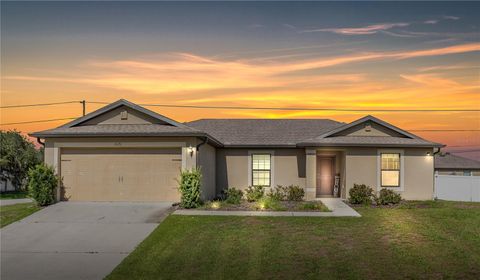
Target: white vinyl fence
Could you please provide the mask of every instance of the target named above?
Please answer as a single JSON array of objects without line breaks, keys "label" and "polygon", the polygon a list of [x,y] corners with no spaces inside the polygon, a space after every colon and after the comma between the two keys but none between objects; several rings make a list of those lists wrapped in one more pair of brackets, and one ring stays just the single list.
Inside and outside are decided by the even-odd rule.
[{"label": "white vinyl fence", "polygon": [[461,201],[469,201],[480,202],[480,176],[466,176],[444,175],[435,175],[435,194],[436,198],[444,200]]}]

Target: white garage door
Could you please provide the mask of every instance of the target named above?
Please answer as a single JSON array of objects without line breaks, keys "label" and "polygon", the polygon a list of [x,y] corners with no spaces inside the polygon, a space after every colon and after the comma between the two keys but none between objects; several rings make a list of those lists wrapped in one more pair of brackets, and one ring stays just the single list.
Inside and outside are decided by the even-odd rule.
[{"label": "white garage door", "polygon": [[62,199],[73,201],[179,201],[180,196],[177,189],[178,185],[177,181],[179,177],[181,166],[181,149],[176,149],[62,149],[61,162],[61,174],[63,178]]}]

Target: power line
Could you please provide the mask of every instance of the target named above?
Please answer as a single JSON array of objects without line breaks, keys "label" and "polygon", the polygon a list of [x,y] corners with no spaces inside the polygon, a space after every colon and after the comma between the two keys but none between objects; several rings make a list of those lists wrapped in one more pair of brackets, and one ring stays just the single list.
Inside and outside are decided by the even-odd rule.
[{"label": "power line", "polygon": [[[365,109],[343,108],[319,108],[297,107],[299,108],[291,107],[256,107],[234,106],[214,106],[192,105],[184,105],[162,104],[137,104],[143,106],[160,107],[179,108],[202,109],[224,109],[247,110],[271,110],[294,111],[326,111],[349,112],[480,112],[480,109]],[[109,102],[87,101],[87,103],[94,104],[110,104]]]},{"label": "power line", "polygon": [[66,118],[50,119],[46,120],[28,121],[23,122],[9,123],[0,123],[0,125],[10,125],[27,124],[35,123],[50,122],[54,121],[67,120],[76,119],[76,117],[72,117],[70,118]]},{"label": "power line", "polygon": [[[195,105],[185,105],[163,104],[137,104],[141,106],[161,107],[178,108],[201,109],[223,109],[246,110],[271,110],[294,111],[325,111],[348,112],[480,112],[480,109],[365,109],[343,108],[328,108],[290,107],[256,107],[234,106],[217,106]],[[16,105],[0,106],[0,109],[16,108],[40,106],[46,106],[66,104],[79,103],[84,104],[85,101],[80,100],[78,101],[71,101],[51,103],[28,104],[22,105]],[[110,104],[109,102],[91,101],[87,101],[85,103],[96,104]]]},{"label": "power line", "polygon": [[47,106],[56,105],[67,104],[78,103],[82,103],[82,101],[68,101],[64,102],[48,103],[31,104],[17,105],[0,106],[0,109],[17,108],[28,107]]},{"label": "power line", "polygon": [[469,132],[480,131],[480,129],[445,129],[442,130],[438,129],[419,129],[415,130],[410,130],[408,131],[417,132]]},{"label": "power line", "polygon": [[[480,149],[471,149],[473,150],[468,150],[452,151],[448,151],[451,153],[463,153],[476,152],[480,152]],[[448,148],[448,147],[449,146],[445,147]]]},{"label": "power line", "polygon": [[[480,131],[480,129],[460,129],[462,130],[454,129],[451,130],[447,129],[442,130],[438,129],[433,130],[427,129],[419,129],[415,130],[409,130],[407,131],[418,132],[475,132]],[[55,121],[76,119],[76,117],[72,117],[68,118],[62,118],[52,119],[42,120],[28,121],[12,123],[0,123],[0,125],[12,125],[23,124],[38,123]]]}]

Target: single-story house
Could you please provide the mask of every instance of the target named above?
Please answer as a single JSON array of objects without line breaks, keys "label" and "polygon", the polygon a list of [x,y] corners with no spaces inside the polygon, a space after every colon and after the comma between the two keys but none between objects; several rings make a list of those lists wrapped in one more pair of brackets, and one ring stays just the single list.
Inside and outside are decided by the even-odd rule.
[{"label": "single-story house", "polygon": [[435,155],[435,159],[434,163],[435,173],[441,175],[446,175],[469,176],[480,176],[480,161],[478,161],[471,159],[447,153],[444,153]]},{"label": "single-story house", "polygon": [[297,185],[305,189],[306,200],[329,195],[348,199],[348,193],[354,184],[366,184],[378,191],[384,187],[402,193],[404,199],[432,199],[434,195],[434,165],[433,154],[444,145],[426,140],[372,116],[367,116],[347,124],[327,119],[203,119],[185,123],[181,123],[125,100],[120,100],[57,128],[33,133],[30,135],[44,140],[45,150],[45,162],[54,167],[64,180],[58,193],[59,199],[77,201],[178,201],[180,197],[177,187],[180,170],[200,167],[203,174],[202,185],[202,195],[204,199],[212,199],[225,189],[233,187],[243,189],[251,185],[270,187],[278,185]]}]

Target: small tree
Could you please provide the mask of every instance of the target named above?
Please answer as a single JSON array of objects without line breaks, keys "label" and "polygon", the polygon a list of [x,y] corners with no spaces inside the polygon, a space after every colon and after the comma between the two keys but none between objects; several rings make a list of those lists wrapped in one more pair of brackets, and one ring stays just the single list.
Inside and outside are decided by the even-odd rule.
[{"label": "small tree", "polygon": [[26,184],[29,169],[30,169],[42,162],[42,155],[28,139],[17,131],[12,130],[10,131],[0,131],[0,178],[6,185],[7,181],[11,181],[16,190],[22,189]]},{"label": "small tree", "polygon": [[202,174],[199,168],[191,170],[186,170],[181,172],[181,178],[179,184],[179,190],[181,194],[181,200],[180,205],[185,208],[195,208],[201,205],[201,182]]},{"label": "small tree", "polygon": [[54,168],[43,164],[39,164],[33,168],[29,172],[29,183],[28,188],[30,197],[35,200],[37,204],[41,206],[45,206],[51,204],[55,202],[55,190],[58,185],[59,179],[55,174]]}]

